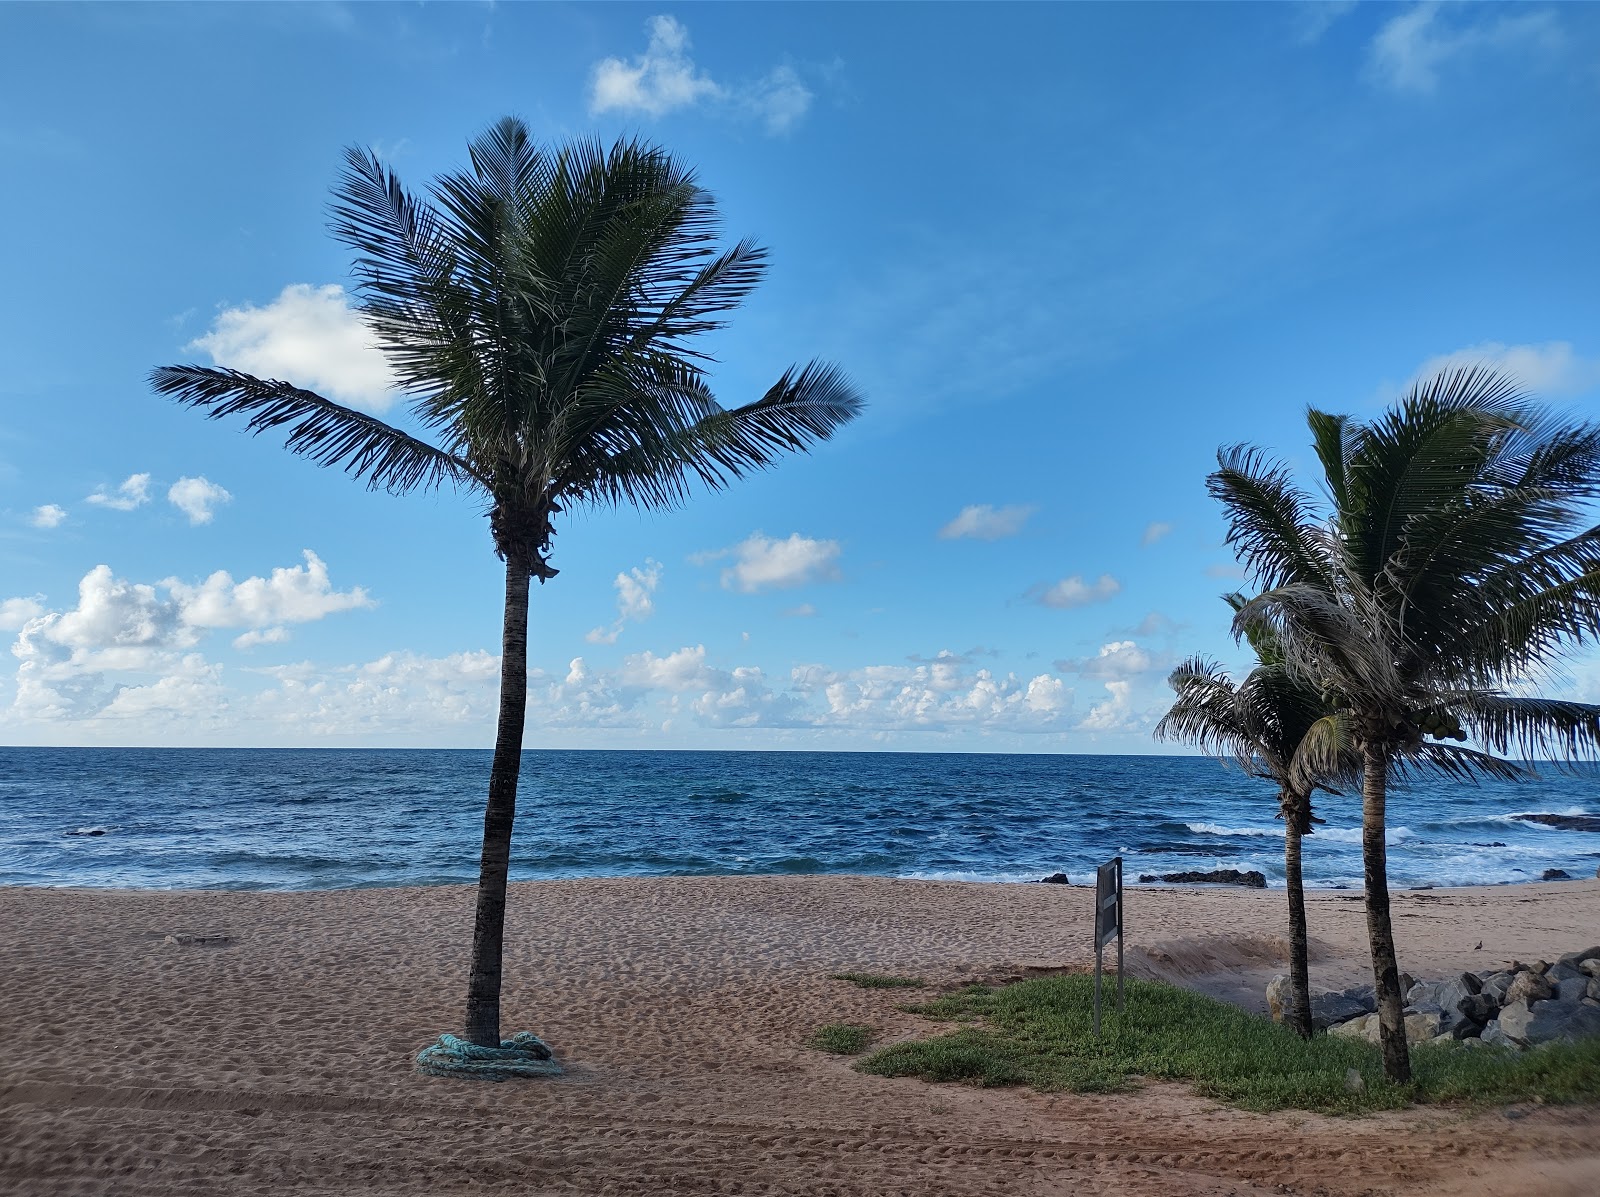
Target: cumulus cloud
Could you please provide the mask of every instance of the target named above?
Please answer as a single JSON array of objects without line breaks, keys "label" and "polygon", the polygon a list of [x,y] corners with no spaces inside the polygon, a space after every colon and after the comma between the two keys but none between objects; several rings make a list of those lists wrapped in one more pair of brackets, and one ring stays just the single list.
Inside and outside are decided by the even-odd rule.
[{"label": "cumulus cloud", "polygon": [[1571,343],[1562,341],[1537,344],[1507,344],[1500,342],[1485,342],[1430,358],[1419,366],[1414,376],[1417,380],[1430,378],[1445,370],[1464,366],[1489,365],[1510,375],[1525,389],[1540,397],[1569,397],[1582,395],[1600,387],[1600,357],[1585,357],[1577,353]]},{"label": "cumulus cloud", "polygon": [[216,571],[196,586],[172,578],[161,584],[170,591],[186,625],[197,628],[264,627],[281,624],[314,621],[340,611],[374,607],[375,603],[361,586],[341,593],[332,587],[327,564],[311,550],[303,550],[305,565],[275,568],[269,577],[251,577],[236,583],[227,571]]},{"label": "cumulus cloud", "polygon": [[261,629],[253,629],[233,638],[232,645],[236,650],[247,651],[261,645],[283,643],[290,639],[291,635],[287,629],[281,626],[274,626]]},{"label": "cumulus cloud", "polygon": [[394,400],[395,379],[360,314],[350,307],[343,288],[334,284],[319,286],[302,283],[287,285],[273,302],[259,307],[247,304],[221,311],[207,333],[184,348],[207,352],[216,365],[260,376],[285,380],[343,403],[375,411],[386,409]]},{"label": "cumulus cloud", "polygon": [[102,486],[85,498],[91,504],[119,511],[130,511],[149,501],[150,473],[137,473],[130,476],[113,491]]},{"label": "cumulus cloud", "polygon": [[45,613],[45,608],[42,604],[42,594],[31,597],[15,597],[0,601],[0,630],[17,631],[30,621]]},{"label": "cumulus cloud", "polygon": [[498,707],[500,657],[481,650],[436,657],[397,651],[365,663],[320,667],[308,663],[258,670],[277,684],[252,700],[249,715],[275,727],[281,735],[294,739],[365,739],[395,737],[439,736],[444,729],[485,729],[484,736],[491,736]]},{"label": "cumulus cloud", "polygon": [[1132,707],[1132,686],[1128,680],[1107,680],[1104,686],[1109,695],[1107,699],[1092,706],[1077,726],[1080,730],[1106,732],[1128,732],[1145,730],[1148,720],[1135,713]]},{"label": "cumulus cloud", "polygon": [[215,506],[232,501],[232,495],[224,488],[207,480],[204,476],[182,477],[168,489],[168,501],[187,515],[192,526],[212,522]]},{"label": "cumulus cloud", "polygon": [[927,662],[909,667],[878,665],[838,673],[817,665],[796,666],[791,673],[791,683],[800,694],[820,700],[825,707],[811,716],[813,724],[863,729],[948,731],[963,729],[1038,733],[1064,730],[1074,694],[1058,679],[1043,675],[1025,679],[1014,673],[999,674],[986,668],[970,669],[962,657],[946,650]]},{"label": "cumulus cloud", "polygon": [[654,610],[653,596],[662,575],[661,563],[647,558],[645,565],[617,574],[613,583],[617,593],[617,618],[609,627],[603,626],[592,629],[585,636],[590,643],[613,644],[618,639],[625,625],[630,622],[640,622],[650,617]]},{"label": "cumulus cloud", "polygon": [[1141,545],[1147,547],[1156,543],[1172,532],[1174,526],[1170,523],[1158,521],[1148,524],[1141,536]]},{"label": "cumulus cloud", "polygon": [[1548,50],[1560,46],[1563,36],[1555,13],[1547,9],[1509,13],[1484,7],[1427,2],[1416,5],[1387,20],[1374,38],[1369,50],[1369,66],[1376,81],[1397,91],[1432,93],[1437,87],[1441,71],[1454,61],[1492,53],[1530,49]]},{"label": "cumulus cloud", "polygon": [[1017,535],[1035,508],[1027,505],[1012,505],[997,508],[989,505],[970,505],[963,508],[956,517],[940,529],[938,535],[940,539],[972,538],[990,541]]},{"label": "cumulus cloud", "polygon": [[591,76],[589,103],[591,114],[614,112],[658,116],[708,103],[762,122],[770,134],[788,131],[808,112],[814,96],[793,66],[779,65],[754,82],[733,86],[718,84],[690,58],[691,43],[687,28],[671,16],[659,15],[647,20],[648,42],[645,51],[630,61],[608,56],[594,66]]},{"label": "cumulus cloud", "polygon": [[1058,609],[1071,609],[1109,600],[1121,591],[1121,583],[1109,574],[1103,574],[1093,582],[1086,582],[1081,575],[1073,575],[1052,584],[1038,583],[1027,592],[1027,597],[1045,606]]},{"label": "cumulus cloud", "polygon": [[1121,640],[1103,644],[1095,657],[1062,659],[1053,662],[1057,671],[1091,677],[1122,679],[1141,674],[1165,670],[1172,664],[1167,654],[1154,654],[1138,645],[1134,640]]},{"label": "cumulus cloud", "polygon": [[59,526],[67,517],[66,510],[55,504],[46,504],[35,507],[29,517],[29,521],[32,526],[44,529],[51,529]]},{"label": "cumulus cloud", "polygon": [[725,588],[747,593],[790,588],[814,582],[836,580],[840,577],[837,562],[842,549],[837,541],[812,539],[793,532],[787,539],[769,538],[758,531],[731,548],[695,555],[691,560],[696,564],[704,564],[732,556],[733,564],[721,571],[721,584]]}]

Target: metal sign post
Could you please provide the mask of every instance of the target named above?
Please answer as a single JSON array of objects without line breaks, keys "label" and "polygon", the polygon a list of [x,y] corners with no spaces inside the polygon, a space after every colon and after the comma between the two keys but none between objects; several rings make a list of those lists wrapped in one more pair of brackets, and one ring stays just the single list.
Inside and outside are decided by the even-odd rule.
[{"label": "metal sign post", "polygon": [[1122,858],[1118,856],[1097,869],[1095,920],[1095,947],[1096,951],[1093,1020],[1094,1035],[1098,1038],[1100,1031],[1101,986],[1103,947],[1113,936],[1117,941],[1118,1007],[1119,1014],[1124,1008],[1122,909]]}]

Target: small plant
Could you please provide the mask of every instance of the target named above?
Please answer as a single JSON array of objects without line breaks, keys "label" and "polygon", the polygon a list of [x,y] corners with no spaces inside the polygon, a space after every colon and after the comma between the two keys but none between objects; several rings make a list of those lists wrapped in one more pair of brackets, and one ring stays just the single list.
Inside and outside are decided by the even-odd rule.
[{"label": "small plant", "polygon": [[816,1049],[842,1055],[856,1055],[864,1051],[874,1036],[870,1027],[846,1023],[830,1023],[818,1028],[808,1045]]},{"label": "small plant", "polygon": [[859,972],[829,973],[830,979],[846,981],[863,988],[913,988],[924,987],[927,983],[919,978]]},{"label": "small plant", "polygon": [[[933,1039],[895,1043],[861,1060],[855,1067],[870,1074],[992,1086],[1027,1084],[1041,1091],[1114,1092],[1132,1087],[1141,1076],[1190,1082],[1201,1095],[1260,1112],[1290,1108],[1332,1113],[1356,1113],[1420,1103],[1477,1103],[1536,1099],[1548,1102],[1600,1102],[1600,1039],[1546,1046],[1528,1054],[1459,1045],[1423,1045],[1416,1049],[1414,1084],[1397,1086],[1384,1080],[1381,1054],[1370,1044],[1323,1035],[1304,1041],[1289,1029],[1201,995],[1168,985],[1129,979],[1125,1015],[1110,1007],[1103,1012],[1103,1034],[1097,1039],[1091,1029],[1092,980],[1077,974],[1025,981],[998,989],[974,985],[904,1009],[930,1018],[969,1024]],[[1365,1083],[1353,1090],[1345,1080],[1353,1068]]]}]

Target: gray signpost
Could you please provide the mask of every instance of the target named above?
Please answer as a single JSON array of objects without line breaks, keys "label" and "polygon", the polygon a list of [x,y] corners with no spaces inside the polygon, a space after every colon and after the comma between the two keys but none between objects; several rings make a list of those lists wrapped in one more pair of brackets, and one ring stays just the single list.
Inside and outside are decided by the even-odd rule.
[{"label": "gray signpost", "polygon": [[1124,1008],[1122,909],[1122,858],[1119,856],[1097,868],[1095,919],[1095,948],[1096,952],[1093,1021],[1094,1034],[1097,1038],[1100,1033],[1101,985],[1103,949],[1108,941],[1115,937],[1117,945],[1118,1007],[1119,1014]]}]

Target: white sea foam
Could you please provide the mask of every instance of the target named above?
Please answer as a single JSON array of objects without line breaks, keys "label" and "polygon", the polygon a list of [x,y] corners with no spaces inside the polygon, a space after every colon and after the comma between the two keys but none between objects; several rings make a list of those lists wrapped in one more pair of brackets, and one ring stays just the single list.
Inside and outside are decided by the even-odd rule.
[{"label": "white sea foam", "polygon": [[[1191,833],[1235,837],[1284,837],[1283,827],[1232,827],[1206,822],[1185,823]],[[1313,832],[1316,839],[1325,842],[1350,843],[1360,843],[1362,833],[1359,827],[1350,828],[1320,827]],[[1413,838],[1415,834],[1409,827],[1397,826],[1386,829],[1386,843],[1392,845]]]}]

